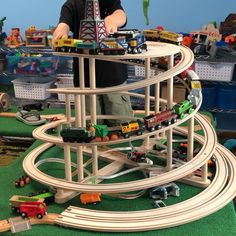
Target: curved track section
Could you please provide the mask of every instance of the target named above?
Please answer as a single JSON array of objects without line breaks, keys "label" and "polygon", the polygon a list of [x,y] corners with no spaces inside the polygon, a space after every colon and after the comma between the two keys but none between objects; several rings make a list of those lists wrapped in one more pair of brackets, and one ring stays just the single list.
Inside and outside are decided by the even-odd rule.
[{"label": "curved track section", "polygon": [[[152,78],[147,79],[132,83],[128,84],[124,86],[115,86],[107,88],[85,89],[80,89],[80,90],[72,88],[66,88],[49,89],[48,91],[52,93],[76,94],[89,94],[87,95],[96,94],[101,94],[112,93],[116,92],[116,93],[129,90],[134,90],[141,87],[145,87],[149,85],[152,85],[165,80],[169,79],[169,78],[177,75],[191,66],[194,60],[194,56],[192,52],[189,48],[181,46],[176,46],[172,45],[173,49],[175,49],[171,54],[173,54],[177,52],[176,48],[174,47],[178,48],[178,49],[181,54],[181,59],[179,63],[177,64],[172,68]],[[116,56],[112,57],[107,57],[107,59],[106,60],[118,62],[123,63],[127,63],[123,60],[124,58],[125,57],[116,58]],[[126,57],[128,58],[126,59],[131,59],[133,58],[137,59],[137,55],[132,57],[130,55]],[[148,57],[157,57],[158,55],[157,53]],[[148,56],[144,53],[142,55],[145,59]],[[160,50],[162,49],[160,45],[160,44],[157,43],[157,49],[159,44]],[[104,60],[104,56],[98,59]],[[67,54],[64,55],[68,55],[68,52]],[[59,54],[62,55],[64,54]]]},{"label": "curved track section", "polygon": [[200,167],[209,160],[214,152],[215,148],[216,140],[216,135],[213,127],[205,120],[198,115],[197,114],[196,118],[199,123],[202,127],[205,132],[206,136],[212,138],[206,138],[203,143],[203,147],[195,158],[178,168],[162,174],[158,175],[158,177],[152,177],[147,179],[123,183],[109,184],[101,184],[97,185],[89,184],[80,184],[76,182],[69,182],[65,180],[61,179],[54,178],[49,176],[37,169],[36,165],[35,165],[37,157],[44,151],[54,144],[47,143],[42,145],[38,147],[28,154],[25,158],[23,162],[23,167],[26,173],[34,179],[46,185],[57,187],[61,189],[65,189],[77,191],[88,192],[116,193],[122,192],[126,192],[144,189],[150,188],[156,186],[180,179],[190,174]]},{"label": "curved track section", "polygon": [[[216,158],[216,174],[211,184],[204,191],[192,198],[177,204],[163,208],[144,211],[122,212],[109,212],[88,210],[71,206],[56,219],[56,224],[62,225],[67,227],[71,227],[89,230],[115,232],[128,232],[152,230],[176,226],[182,224],[188,223],[192,221],[197,220],[219,210],[231,201],[234,197],[236,193],[235,185],[236,181],[236,161],[234,155],[222,146],[218,144],[216,148],[215,156]],[[197,136],[198,141],[203,142],[203,137]],[[230,173],[229,179],[228,177],[228,173]]]},{"label": "curved track section", "polygon": [[[53,138],[46,134],[48,128],[55,127],[66,122],[66,120],[48,124],[39,128],[34,131],[34,136],[39,139],[48,142],[36,148],[27,155],[23,162],[23,167],[26,173],[34,179],[46,185],[55,187],[61,189],[86,192],[119,193],[145,189],[164,184],[169,182],[178,180],[190,174],[205,164],[214,154],[216,159],[216,171],[214,179],[208,187],[199,194],[187,200],[177,204],[163,208],[143,211],[119,212],[109,212],[88,210],[71,206],[55,219],[55,223],[64,226],[97,231],[120,232],[128,232],[152,230],[174,226],[190,222],[199,219],[212,213],[220,209],[233,199],[236,194],[236,160],[233,154],[217,143],[217,139],[214,129],[205,118],[196,113],[198,108],[194,112],[185,119],[178,122],[160,131],[155,131],[151,133],[146,133],[141,136],[116,142],[126,142],[130,140],[143,138],[172,128],[176,131],[181,133],[187,136],[187,131],[177,126],[194,115],[204,133],[204,137],[196,134],[193,138],[203,145],[197,156],[183,165],[170,171],[151,178],[123,183],[109,184],[83,184],[55,178],[40,171],[37,167],[37,159],[39,155],[55,144],[61,146],[70,146],[75,147],[80,145],[64,144],[61,138]],[[70,94],[102,94],[110,92],[123,92],[141,87],[145,87],[170,78],[178,74],[189,67],[194,60],[193,55],[189,48],[173,46],[174,51],[161,56],[172,55],[179,52],[182,54],[181,60],[175,67],[152,78],[130,84],[126,86],[116,86],[111,88],[93,89],[89,90],[65,89],[51,89],[50,92]],[[105,59],[110,61],[114,59],[114,61],[125,62],[121,61],[124,57],[112,57]],[[140,56],[146,58],[153,57],[152,50],[145,55]],[[104,60],[104,57],[88,55],[86,57]],[[159,47],[166,44],[160,44],[152,43],[149,47]],[[103,145],[103,143],[97,143],[95,144],[88,144],[88,146]],[[85,149],[85,151],[91,152],[90,148]],[[129,58],[138,57],[129,55]]]}]

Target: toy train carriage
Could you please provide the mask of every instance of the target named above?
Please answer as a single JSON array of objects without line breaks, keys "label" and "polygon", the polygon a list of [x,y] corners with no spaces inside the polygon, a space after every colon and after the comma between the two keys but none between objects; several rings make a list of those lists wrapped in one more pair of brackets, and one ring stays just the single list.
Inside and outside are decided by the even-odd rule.
[{"label": "toy train carriage", "polygon": [[132,135],[139,135],[143,134],[144,130],[145,130],[145,128],[142,123],[141,120],[137,120],[137,121],[126,122],[121,124],[121,135],[125,138],[129,138],[131,134]]},{"label": "toy train carriage", "polygon": [[147,130],[152,131],[156,130],[161,129],[162,125],[169,125],[176,122],[177,120],[177,115],[174,110],[167,110],[156,114],[147,116],[142,119],[144,119],[144,123]]},{"label": "toy train carriage", "polygon": [[91,142],[94,138],[95,136],[89,131],[85,128],[68,127],[61,130],[60,134],[64,142],[72,142],[87,143]]},{"label": "toy train carriage", "polygon": [[188,100],[184,100],[183,102],[175,104],[173,108],[174,110],[180,118],[181,119],[185,118],[187,114],[191,114],[194,110],[193,104]]},{"label": "toy train carriage", "polygon": [[127,41],[132,38],[134,38],[141,33],[138,29],[122,29],[124,30],[119,30],[111,35],[115,38],[124,38],[125,36],[126,41]]},{"label": "toy train carriage", "polygon": [[124,55],[125,53],[125,48],[123,46],[122,40],[117,39],[113,38],[104,38],[106,39],[102,39],[102,41],[100,43],[100,49],[103,54],[104,52],[104,55]]},{"label": "toy train carriage", "polygon": [[54,44],[55,50],[55,51],[60,52],[76,52],[76,47],[78,42],[83,41],[81,40],[69,38],[67,39],[59,39],[55,40]]},{"label": "toy train carriage", "polygon": [[147,29],[143,31],[144,37],[145,35],[146,40],[153,41],[158,41],[160,37],[160,30],[156,29]]},{"label": "toy train carriage", "polygon": [[163,41],[164,41],[177,44],[178,45],[182,44],[183,38],[182,34],[179,34],[172,32],[164,30],[163,30],[161,31],[160,32],[160,40]]},{"label": "toy train carriage", "polygon": [[76,52],[78,53],[85,54],[96,55],[98,54],[100,50],[99,45],[98,43],[94,41],[91,42],[80,40],[76,42]]}]

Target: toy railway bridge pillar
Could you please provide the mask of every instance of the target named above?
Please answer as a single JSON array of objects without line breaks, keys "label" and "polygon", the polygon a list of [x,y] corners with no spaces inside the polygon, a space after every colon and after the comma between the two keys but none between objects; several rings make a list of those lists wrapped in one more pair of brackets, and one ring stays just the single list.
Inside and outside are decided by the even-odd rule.
[{"label": "toy railway bridge pillar", "polygon": [[85,11],[85,19],[81,21],[80,26],[80,31],[79,38],[85,41],[89,41],[89,42],[93,41],[100,42],[102,38],[106,37],[105,27],[105,23],[103,19],[102,21],[100,14],[99,1],[97,0],[86,0]]}]

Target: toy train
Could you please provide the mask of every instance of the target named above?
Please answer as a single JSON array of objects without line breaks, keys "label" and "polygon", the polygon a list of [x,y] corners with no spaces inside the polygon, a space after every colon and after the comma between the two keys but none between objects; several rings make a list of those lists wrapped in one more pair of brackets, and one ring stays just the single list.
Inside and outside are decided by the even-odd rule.
[{"label": "toy train", "polygon": [[98,125],[94,124],[93,127],[95,130],[95,132],[88,128],[77,127],[71,127],[63,128],[60,134],[64,142],[70,142],[89,143],[96,140],[97,136],[103,138],[108,137],[105,141],[109,140],[110,136],[115,134],[119,137],[128,138],[132,135],[142,135],[146,130],[150,132],[160,129],[164,126],[168,126],[176,122],[178,118],[182,119],[193,112],[196,106],[188,100],[185,100],[181,102],[174,105],[172,109],[165,110],[156,114],[147,116],[141,119],[137,119],[137,121],[133,121],[121,123],[119,128],[115,132],[114,130],[110,132],[108,127],[105,125]]},{"label": "toy train", "polygon": [[169,31],[161,29],[147,29],[143,31],[144,37],[147,39],[145,40],[155,41],[159,41],[173,43],[179,45],[181,45],[183,40],[183,35],[181,34],[176,33]]},{"label": "toy train", "polygon": [[132,54],[142,53],[143,50],[147,50],[146,40],[142,32],[135,30],[131,31],[119,31],[114,34],[110,35],[110,37],[101,39],[101,42],[94,42],[96,41],[89,42],[78,39],[74,39],[70,38],[66,39],[57,39],[54,43],[54,47],[56,52],[72,52],[76,53],[96,55],[102,53],[105,55],[124,55],[126,52]]}]

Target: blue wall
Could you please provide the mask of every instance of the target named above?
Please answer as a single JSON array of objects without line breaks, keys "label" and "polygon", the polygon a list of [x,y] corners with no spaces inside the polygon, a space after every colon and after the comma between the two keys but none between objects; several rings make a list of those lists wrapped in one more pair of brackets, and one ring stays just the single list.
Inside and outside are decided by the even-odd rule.
[{"label": "blue wall", "polygon": [[[184,0],[175,1],[175,0],[168,1],[154,0],[150,0],[150,7],[149,11],[150,19],[150,25],[146,27],[142,9],[142,0],[122,0],[123,5],[126,10],[128,17],[128,23],[127,28],[136,28],[141,29],[154,27],[158,25],[163,25],[166,29],[178,32],[189,32],[192,30],[199,29],[203,25],[215,20],[218,24],[225,19],[226,16],[230,13],[236,12],[236,0],[228,0],[224,1],[216,0],[200,0],[196,1]],[[8,34],[12,27],[19,27],[23,33],[30,25],[34,25],[39,29],[47,28],[51,25],[57,25],[61,5],[66,1],[64,0],[42,0],[38,1],[30,0],[1,0],[0,17],[7,16],[3,30]]]}]

